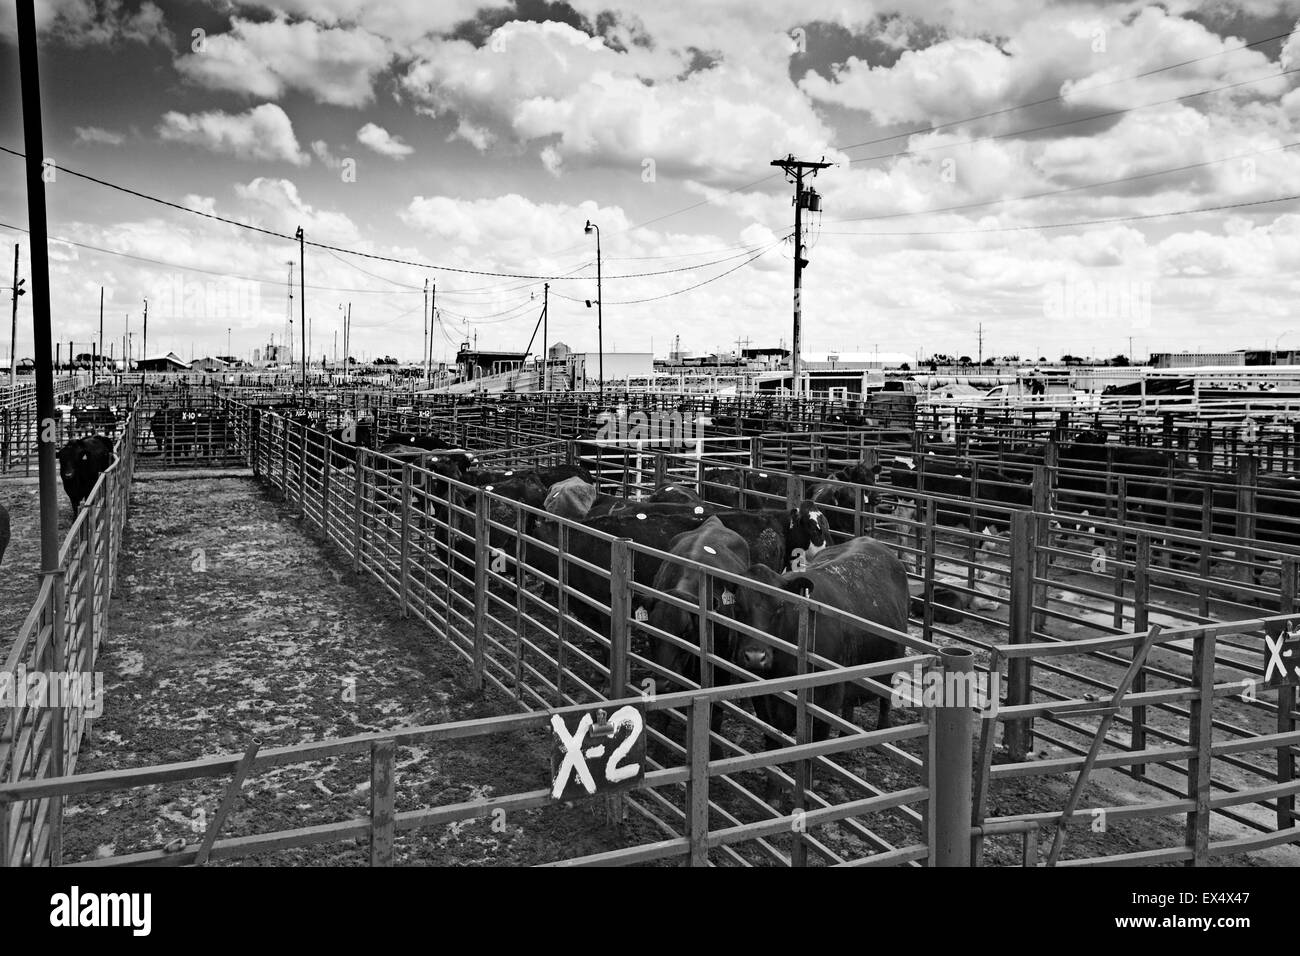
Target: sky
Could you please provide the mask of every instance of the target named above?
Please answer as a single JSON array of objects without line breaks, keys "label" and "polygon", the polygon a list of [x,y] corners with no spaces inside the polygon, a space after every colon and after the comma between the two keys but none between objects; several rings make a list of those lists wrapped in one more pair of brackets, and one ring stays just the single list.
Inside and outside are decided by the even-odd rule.
[{"label": "sky", "polygon": [[[793,187],[771,161],[788,156],[831,163],[813,179],[823,211],[806,215],[803,320],[805,350],[1043,356],[1300,347],[1300,61],[1300,0],[1173,0],[1160,4],[1018,0],[764,0],[662,0],[653,4],[528,0],[218,0],[214,2],[38,1],[41,85],[54,337],[83,351],[97,334],[103,288],[105,350],[129,328],[139,355],[144,299],[149,299],[148,353],[246,355],[287,334],[289,262],[304,285],[313,356],[331,356],[343,313],[351,305],[353,354],[418,360],[425,346],[425,282],[436,288],[432,358],[450,359],[461,342],[523,352],[548,301],[548,341],[597,349],[596,235],[583,232],[588,219],[599,227],[605,350],[705,353],[737,347],[789,347],[792,331]],[[0,146],[24,152],[14,0],[0,0]],[[23,160],[0,152],[0,255],[7,284],[14,242],[24,276],[29,258]],[[30,295],[19,298],[17,355],[31,355]],[[73,175],[77,172],[168,202],[168,206]],[[308,241],[304,278],[297,271],[299,226]],[[0,354],[9,355],[8,323],[0,323]]]}]

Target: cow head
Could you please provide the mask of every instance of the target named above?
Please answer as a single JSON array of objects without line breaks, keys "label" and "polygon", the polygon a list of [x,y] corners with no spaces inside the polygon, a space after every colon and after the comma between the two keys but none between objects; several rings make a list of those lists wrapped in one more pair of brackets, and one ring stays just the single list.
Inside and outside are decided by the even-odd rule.
[{"label": "cow head", "polygon": [[828,520],[815,502],[805,500],[797,507],[789,510],[786,521],[786,549],[787,567],[791,570],[802,570],[807,562],[830,543],[830,532]]},{"label": "cow head", "polygon": [[[797,642],[798,615],[793,603],[773,594],[746,587],[736,590],[736,619],[756,629],[791,643]],[[733,643],[733,662],[759,676],[770,674],[776,665],[778,654],[770,645],[748,634],[738,634]],[[787,579],[764,565],[754,564],[747,571],[749,577],[763,584],[795,594],[810,594],[814,584],[807,578],[798,574]]]},{"label": "cow head", "polygon": [[57,455],[60,467],[60,474],[64,482],[71,481],[76,475],[81,463],[86,461],[89,456],[82,442],[80,440],[69,443],[59,450]]},{"label": "cow head", "polygon": [[[648,598],[634,603],[634,618],[697,648],[699,643],[699,616],[669,601],[655,598]],[[699,678],[699,656],[660,638],[653,641],[652,659],[660,667],[698,682]],[[719,581],[714,584],[713,611],[727,617],[735,617],[736,601],[735,589]],[[725,657],[730,657],[733,638],[730,629],[715,626],[714,635],[715,653]],[[680,587],[664,592],[677,600],[693,605],[698,605],[698,595]]]}]

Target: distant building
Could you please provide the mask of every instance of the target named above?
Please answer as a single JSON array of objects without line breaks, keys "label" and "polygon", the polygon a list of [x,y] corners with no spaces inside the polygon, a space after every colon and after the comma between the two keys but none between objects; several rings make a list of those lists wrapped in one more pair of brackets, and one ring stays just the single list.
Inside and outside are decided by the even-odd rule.
[{"label": "distant building", "polygon": [[204,357],[193,361],[190,366],[191,370],[197,371],[210,372],[224,371],[228,367],[228,363],[219,357]]},{"label": "distant building", "polygon": [[788,363],[791,352],[783,348],[744,348],[741,353],[742,359],[751,365],[756,365],[768,369],[775,369],[783,366]]},{"label": "distant building", "polygon": [[135,370],[140,371],[165,372],[175,372],[188,371],[190,366],[172,352],[161,355],[157,355],[146,357],[135,362]]},{"label": "distant building", "polygon": [[462,344],[455,359],[460,381],[467,381],[517,370],[523,363],[527,353],[473,349],[468,342]]},{"label": "distant building", "polygon": [[913,361],[913,357],[902,353],[880,352],[809,352],[802,355],[801,365],[804,370],[877,370],[889,368],[898,368]]},{"label": "distant building", "polygon": [[1153,353],[1150,362],[1151,366],[1158,369],[1203,367],[1208,366],[1246,366],[1246,354],[1243,350],[1232,352],[1217,352],[1213,353],[1203,352]]},{"label": "distant building", "polygon": [[286,364],[290,363],[292,358],[291,349],[285,345],[277,345],[272,342],[267,345],[262,351],[260,360],[268,364],[273,365]]},{"label": "distant building", "polygon": [[[651,379],[655,375],[653,352],[605,352],[603,358],[604,378],[606,382],[623,381],[629,379]],[[580,389],[598,383],[601,364],[600,352],[569,353],[568,359],[570,384],[573,388]]]}]

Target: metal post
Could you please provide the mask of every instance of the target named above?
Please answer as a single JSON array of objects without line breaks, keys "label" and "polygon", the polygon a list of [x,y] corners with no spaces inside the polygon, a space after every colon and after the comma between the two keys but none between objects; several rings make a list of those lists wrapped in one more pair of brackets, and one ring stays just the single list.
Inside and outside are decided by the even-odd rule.
[{"label": "metal post", "polygon": [[[1010,526],[1011,574],[1009,585],[1009,644],[1023,644],[1032,642],[1033,563],[1033,515],[1027,512],[1019,511],[1012,514]],[[1010,660],[1008,666],[1007,706],[1012,706],[1030,703],[1032,696],[1032,672],[1030,658],[1017,657]],[[1032,725],[1028,718],[1005,723],[1004,740],[1013,761],[1023,760],[1032,745]]]},{"label": "metal post", "polygon": [[690,843],[689,864],[693,867],[703,867],[708,865],[708,813],[710,737],[710,699],[706,696],[699,696],[692,699],[691,708],[688,713],[688,759],[690,770],[687,786],[688,790],[687,801],[688,809],[687,822],[688,838]]},{"label": "metal post", "polygon": [[612,699],[618,699],[623,696],[628,682],[629,612],[631,604],[632,557],[630,547],[631,539],[617,539],[611,543],[610,583],[611,631],[608,696]]},{"label": "metal post", "polygon": [[103,315],[104,289],[101,285],[101,290],[99,316],[99,333],[97,354],[94,357],[92,364],[92,384],[97,380],[97,372],[98,366],[102,360],[103,344]]},{"label": "metal post", "polygon": [[944,647],[939,652],[943,689],[943,704],[931,711],[930,719],[937,784],[930,794],[935,830],[932,864],[937,867],[969,867],[971,862],[971,851],[973,748],[973,718],[972,701],[966,699],[966,690],[973,687],[974,656],[970,648]]},{"label": "metal post", "polygon": [[16,386],[16,352],[17,308],[19,295],[25,294],[26,290],[20,289],[20,283],[18,277],[19,256],[20,244],[15,243],[14,262],[14,273],[12,290],[11,356],[9,386]]},{"label": "metal post", "polygon": [[302,227],[298,227],[295,238],[299,241],[300,261],[299,265],[300,285],[300,318],[302,345],[301,367],[302,371],[302,393],[305,407],[307,396],[307,336],[305,306],[305,235]]}]

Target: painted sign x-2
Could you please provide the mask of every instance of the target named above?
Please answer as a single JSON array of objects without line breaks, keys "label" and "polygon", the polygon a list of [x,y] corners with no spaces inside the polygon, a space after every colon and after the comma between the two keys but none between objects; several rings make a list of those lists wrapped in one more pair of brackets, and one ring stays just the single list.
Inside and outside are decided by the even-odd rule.
[{"label": "painted sign x-2", "polygon": [[1266,653],[1264,687],[1269,688],[1300,684],[1300,633],[1288,630],[1275,636],[1265,635]]},{"label": "painted sign x-2", "polygon": [[552,784],[551,795],[554,800],[569,800],[634,788],[640,784],[645,775],[645,714],[642,706],[629,704],[618,708],[607,720],[604,708],[568,715],[569,724],[560,714],[553,714],[550,721],[554,740],[551,757]]}]

